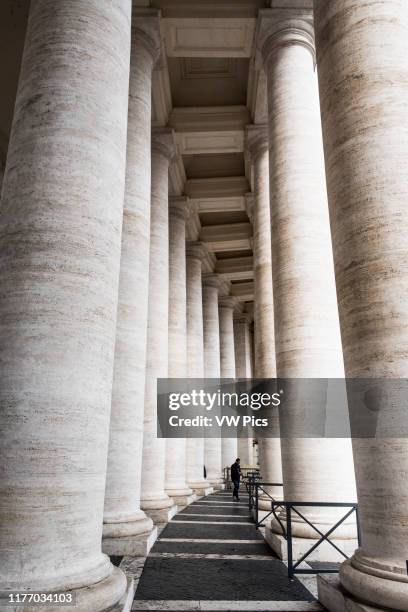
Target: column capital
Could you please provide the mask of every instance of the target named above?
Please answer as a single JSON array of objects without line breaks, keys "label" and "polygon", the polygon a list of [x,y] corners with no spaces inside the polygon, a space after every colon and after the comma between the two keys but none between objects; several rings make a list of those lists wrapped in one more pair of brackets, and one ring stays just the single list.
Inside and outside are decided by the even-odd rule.
[{"label": "column capital", "polygon": [[156,9],[139,7],[134,7],[132,11],[132,19],[131,42],[132,46],[142,45],[150,54],[154,65],[158,60],[162,51],[162,43],[160,31],[160,25],[161,11]]},{"label": "column capital", "polygon": [[236,308],[237,304],[238,303],[236,298],[232,296],[221,296],[219,300],[219,307],[222,308],[228,308],[233,310]]},{"label": "column capital", "polygon": [[252,161],[255,161],[258,156],[259,155],[268,151],[269,147],[268,128],[267,124],[260,124],[258,125],[250,125],[246,127],[245,134],[245,147]]},{"label": "column capital", "polygon": [[171,196],[169,199],[169,216],[177,218],[186,221],[188,217],[190,212],[189,205],[189,198],[186,196]]},{"label": "column capital", "polygon": [[245,324],[249,325],[253,322],[253,317],[250,313],[237,311],[234,314],[234,323],[241,324]]},{"label": "column capital", "polygon": [[270,9],[264,9],[259,12],[259,21],[257,41],[257,50],[266,65],[277,49],[283,46],[299,45],[308,49],[312,56],[315,64],[316,60],[313,15],[312,9],[302,8],[274,8]]},{"label": "column capital", "polygon": [[172,160],[176,153],[176,148],[174,140],[174,130],[170,128],[157,127],[152,129],[152,151],[159,153],[163,155],[167,158],[169,162]]},{"label": "column capital", "polygon": [[196,259],[203,263],[208,256],[208,251],[203,242],[197,241],[190,241],[186,243],[186,254],[187,258]]},{"label": "column capital", "polygon": [[215,288],[218,290],[221,288],[222,283],[222,279],[219,274],[211,273],[207,273],[209,274],[204,274],[203,277],[202,281],[204,286]]}]

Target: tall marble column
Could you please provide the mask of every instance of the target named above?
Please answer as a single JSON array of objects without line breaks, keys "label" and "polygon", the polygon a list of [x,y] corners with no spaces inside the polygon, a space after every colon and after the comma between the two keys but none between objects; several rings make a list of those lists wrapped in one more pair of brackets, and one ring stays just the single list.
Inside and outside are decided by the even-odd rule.
[{"label": "tall marble column", "polygon": [[145,383],[144,425],[141,494],[141,508],[156,522],[166,522],[176,513],[177,507],[165,491],[165,439],[157,437],[157,378],[168,378],[169,296],[169,242],[168,181],[169,163],[174,154],[173,134],[171,129],[159,128],[153,131],[152,136],[151,212],[148,313],[147,348]]},{"label": "tall marble column", "polygon": [[118,307],[109,445],[105,499],[103,535],[103,551],[111,555],[146,555],[158,534],[152,522],[140,508],[141,467],[143,439],[143,409],[145,378],[149,261],[151,178],[151,84],[153,66],[159,54],[160,44],[160,29],[157,11],[143,11],[144,17],[134,12],[132,18],[132,33],[128,123],[126,183],[125,191]]},{"label": "tall marble column", "polygon": [[[384,3],[365,0],[334,0],[328,3],[315,2],[315,21],[321,102],[331,224],[345,368],[347,377],[405,379],[408,375],[407,343],[408,302],[406,298],[408,285],[407,248],[408,221],[407,200],[408,130],[408,15],[406,1],[394,0]],[[378,438],[354,439],[353,446],[362,536],[362,546],[340,570],[341,583],[352,595],[381,609],[408,610],[407,542],[408,538],[408,441],[400,437],[400,431],[406,427],[406,417],[397,411],[403,406],[393,403],[387,391],[396,381],[380,382],[380,389],[368,395],[368,408],[379,414]],[[350,403],[351,413],[355,414],[358,408]],[[378,410],[377,398],[381,398],[381,411]]]},{"label": "tall marble column", "polygon": [[[198,379],[204,379],[204,346],[203,323],[202,282],[202,263],[206,256],[206,248],[201,242],[188,242],[186,250],[187,305],[187,373],[189,378]],[[201,496],[208,495],[213,489],[207,479],[204,478],[204,438],[188,438],[187,443],[187,482],[197,495]]]},{"label": "tall marble column", "polygon": [[[169,358],[168,377],[182,379],[187,377],[187,321],[186,306],[187,302],[186,289],[186,221],[188,213],[188,199],[184,197],[170,198],[169,207],[169,343],[168,348]],[[183,438],[167,438],[166,445],[165,487],[168,495],[179,505],[186,506],[195,500],[192,489],[188,487],[186,480],[186,452],[187,440]]]},{"label": "tall marble column", "polygon": [[[206,379],[220,379],[220,343],[219,322],[218,295],[220,282],[219,277],[215,274],[205,274],[203,278],[203,323],[204,345],[204,371]],[[221,438],[215,438],[207,437],[205,441],[204,455],[207,480],[214,489],[224,488],[223,481],[221,446]]]},{"label": "tall marble column", "polygon": [[[304,11],[299,18],[296,11],[273,9],[264,14],[262,26],[264,30],[262,52],[266,68],[268,86],[272,251],[276,365],[278,378],[340,378],[344,376],[328,211],[321,131],[319,101],[314,63],[313,25],[311,11]],[[341,438],[329,439],[324,437],[324,413],[320,424],[322,437],[312,437],[302,430],[303,398],[301,394],[289,404],[286,400],[280,413],[280,429],[285,426],[287,434],[281,441],[282,467],[285,499],[314,501],[353,502],[355,494],[351,441]],[[312,508],[307,514],[310,520],[326,532],[342,510]],[[318,535],[300,519],[294,520],[293,534],[299,537],[314,538]],[[346,537],[347,527],[340,534]],[[354,527],[350,524],[350,535]]]},{"label": "tall marble column", "polygon": [[[252,363],[251,359],[252,345],[252,336],[250,326],[252,318],[246,313],[239,313],[234,316],[234,334],[235,368],[237,378],[242,379],[252,379]],[[253,466],[253,436],[238,437],[237,447],[238,445],[237,455],[241,461],[241,466]]]},{"label": "tall marble column", "polygon": [[[236,375],[235,368],[235,360],[234,337],[233,317],[236,300],[230,296],[219,298],[220,359],[220,364],[221,378],[226,379],[235,379]],[[237,438],[235,434],[235,437],[226,437],[222,439],[222,469],[229,467],[234,463],[238,455]],[[231,432],[236,434],[236,429]]]},{"label": "tall marble column", "polygon": [[126,157],[126,135],[130,50],[131,1],[123,0],[107,3],[94,0],[56,3],[52,0],[36,0],[31,6],[3,186],[0,221],[0,266],[1,360],[0,379],[2,476],[0,501],[1,531],[1,591],[75,591],[77,610],[106,610],[117,603],[126,589],[126,578],[101,551],[102,526],[120,260],[122,216]]},{"label": "tall marble column", "polygon": [[[276,377],[273,288],[272,279],[271,224],[269,174],[269,152],[268,125],[248,126],[246,134],[246,144],[253,170],[253,199],[252,214],[253,236],[254,280],[254,317],[255,379],[271,379]],[[270,428],[267,436],[258,438],[259,461],[261,477],[264,482],[277,483],[282,483],[282,470],[281,451],[278,410],[271,415]],[[270,498],[266,495],[260,495],[260,506],[262,510],[270,511]],[[282,499],[282,487],[270,487],[267,492],[276,499]]]}]

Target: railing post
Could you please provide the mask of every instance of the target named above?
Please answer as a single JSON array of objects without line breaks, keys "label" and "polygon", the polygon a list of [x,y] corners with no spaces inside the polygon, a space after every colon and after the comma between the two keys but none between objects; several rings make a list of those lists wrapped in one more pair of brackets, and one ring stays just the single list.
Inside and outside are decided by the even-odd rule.
[{"label": "railing post", "polygon": [[358,546],[361,547],[361,533],[359,516],[358,507],[357,505],[355,506],[356,522],[357,534]]},{"label": "railing post", "polygon": [[293,580],[294,575],[293,570],[293,560],[292,541],[292,537],[291,514],[291,507],[288,505],[286,505],[286,512],[287,534],[287,545],[288,567],[288,576],[290,580]]},{"label": "railing post", "polygon": [[258,529],[258,488],[257,483],[254,483],[255,489],[255,521],[256,529]]}]

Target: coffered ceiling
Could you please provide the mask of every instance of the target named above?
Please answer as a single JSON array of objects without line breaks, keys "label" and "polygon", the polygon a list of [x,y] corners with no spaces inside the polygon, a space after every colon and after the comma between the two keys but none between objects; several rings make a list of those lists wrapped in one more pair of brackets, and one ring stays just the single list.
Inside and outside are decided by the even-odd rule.
[{"label": "coffered ceiling", "polygon": [[[188,235],[203,240],[209,251],[208,266],[224,276],[242,303],[252,299],[252,233],[245,194],[250,190],[248,164],[245,157],[245,127],[252,122],[264,123],[266,118],[264,74],[256,68],[254,57],[254,40],[259,9],[271,6],[271,2],[283,4],[288,0],[133,0],[134,7],[160,8],[163,51],[153,77],[152,112],[154,125],[170,126],[174,129],[178,155],[171,167],[169,192],[173,195],[186,194],[190,199],[192,210]],[[27,20],[29,0],[0,0],[0,78],[3,86],[0,101],[0,153],[7,148]],[[312,0],[290,0],[306,3]]]}]

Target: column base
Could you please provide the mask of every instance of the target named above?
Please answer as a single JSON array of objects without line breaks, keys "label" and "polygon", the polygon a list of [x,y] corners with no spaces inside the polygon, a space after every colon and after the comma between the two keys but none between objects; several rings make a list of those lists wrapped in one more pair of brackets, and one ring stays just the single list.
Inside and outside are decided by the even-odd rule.
[{"label": "column base", "polygon": [[204,497],[214,492],[214,488],[211,486],[206,486],[201,488],[197,487],[194,487],[194,493],[199,497]]},{"label": "column base", "polygon": [[136,590],[136,586],[135,582],[133,578],[127,577],[127,587],[125,592],[123,596],[116,606],[112,607],[112,612],[131,612],[131,610]]},{"label": "column base", "polygon": [[[327,542],[323,542],[304,560],[307,562],[311,561],[328,562],[343,562],[344,558],[336,549]],[[282,561],[287,561],[287,543],[284,536],[274,533],[270,527],[266,527],[264,536],[266,541],[271,548]],[[292,537],[292,552],[294,561],[301,558],[316,542],[317,539]],[[351,557],[358,545],[357,540],[352,538],[348,540],[331,538],[334,544],[349,557]]]},{"label": "column base", "polygon": [[152,519],[155,524],[166,523],[170,521],[171,519],[179,510],[177,505],[173,504],[172,506],[166,508],[158,509],[144,509],[145,513]]},{"label": "column base", "polygon": [[226,487],[224,482],[223,481],[213,480],[209,480],[210,487],[211,485],[215,491],[225,490]]},{"label": "column base", "polygon": [[353,598],[350,594],[345,591],[340,582],[338,576],[325,574],[317,575],[318,601],[330,612],[383,612],[384,608],[375,607],[370,604],[362,603]]},{"label": "column base", "polygon": [[131,536],[111,537],[104,537],[102,541],[102,551],[110,556],[133,556],[131,557],[147,556],[157,538],[157,527],[154,526],[151,530],[145,533]]},{"label": "column base", "polygon": [[187,506],[197,500],[197,495],[193,493],[194,494],[186,495],[176,495],[172,497],[172,498],[177,506]]}]

